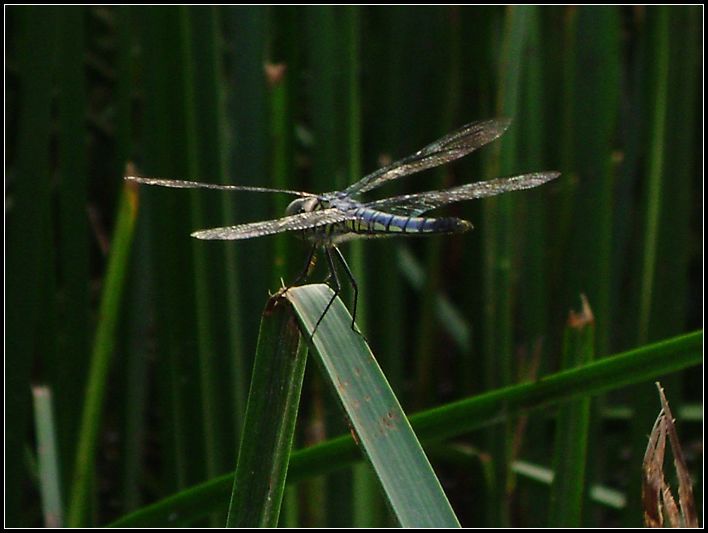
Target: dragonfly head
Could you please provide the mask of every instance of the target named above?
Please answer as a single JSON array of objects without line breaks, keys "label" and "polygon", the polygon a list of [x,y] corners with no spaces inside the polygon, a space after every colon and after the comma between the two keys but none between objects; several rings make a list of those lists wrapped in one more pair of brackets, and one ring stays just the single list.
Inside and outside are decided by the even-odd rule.
[{"label": "dragonfly head", "polygon": [[286,209],[285,213],[287,217],[288,216],[308,212],[314,211],[319,202],[318,198],[313,196],[313,197],[308,196],[308,197],[299,198],[291,202]]}]

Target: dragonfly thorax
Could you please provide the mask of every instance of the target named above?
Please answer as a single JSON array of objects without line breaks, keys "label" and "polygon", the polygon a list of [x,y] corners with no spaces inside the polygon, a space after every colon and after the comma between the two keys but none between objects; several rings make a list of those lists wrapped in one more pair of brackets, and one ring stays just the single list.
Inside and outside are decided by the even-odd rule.
[{"label": "dragonfly thorax", "polygon": [[299,198],[291,202],[287,207],[285,212],[286,216],[294,215],[307,212],[315,211],[320,202],[317,197],[302,197],[304,198]]}]

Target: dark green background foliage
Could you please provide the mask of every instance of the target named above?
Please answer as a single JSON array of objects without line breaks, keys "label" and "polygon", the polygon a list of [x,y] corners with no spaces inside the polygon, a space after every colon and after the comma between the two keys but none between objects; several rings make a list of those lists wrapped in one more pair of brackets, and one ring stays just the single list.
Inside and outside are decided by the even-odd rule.
[{"label": "dark green background foliage", "polygon": [[[261,311],[269,294],[300,271],[307,248],[291,235],[234,243],[195,241],[188,236],[195,229],[277,217],[287,204],[287,197],[141,187],[133,241],[129,216],[117,223],[125,166],[130,161],[141,175],[321,191],[341,188],[390,159],[406,155],[466,122],[500,115],[514,119],[504,138],[459,162],[382,188],[378,196],[437,188],[526,171],[560,170],[561,178],[538,189],[451,207],[447,212],[471,220],[476,229],[467,235],[410,241],[380,240],[344,247],[362,290],[357,321],[408,413],[558,371],[567,315],[585,293],[594,313],[596,358],[701,328],[702,263],[701,90],[702,7],[667,8],[399,7],[88,8],[6,7],[6,524],[35,526],[43,523],[30,385],[45,384],[52,391],[62,505],[70,506],[90,369],[100,359],[106,372],[92,424],[97,443],[88,468],[89,498],[81,523],[103,525],[141,506],[233,470]],[[549,486],[519,472],[519,463],[553,467],[555,410],[544,410],[467,434],[452,446],[430,450],[432,460],[463,526],[548,525]],[[660,404],[652,383],[644,383],[594,399],[587,441],[587,486],[609,486],[627,498],[620,510],[594,500],[584,507],[583,525],[639,525],[640,460]],[[280,520],[289,525],[386,525],[390,519],[375,487],[358,467],[290,486]],[[700,424],[702,373],[695,369],[662,377],[695,477],[701,471]],[[298,449],[348,431],[336,404],[312,365],[306,375],[297,433]],[[207,502],[214,524],[222,524],[229,494],[221,492]],[[110,257],[115,257],[115,279],[106,275]]]}]

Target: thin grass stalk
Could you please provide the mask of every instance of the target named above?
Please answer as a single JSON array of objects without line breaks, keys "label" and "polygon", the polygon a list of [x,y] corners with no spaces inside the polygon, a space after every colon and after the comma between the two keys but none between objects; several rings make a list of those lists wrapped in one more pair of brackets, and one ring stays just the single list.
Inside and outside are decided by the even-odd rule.
[{"label": "thin grass stalk", "polygon": [[[485,357],[487,361],[487,385],[489,389],[510,384],[513,379],[513,346],[511,316],[513,287],[511,270],[514,253],[513,241],[515,234],[514,213],[515,199],[510,195],[503,195],[485,202],[485,300]],[[497,115],[515,117],[518,111],[521,76],[523,67],[521,60],[526,46],[533,8],[525,7],[507,8],[499,66],[499,86],[497,96]],[[510,420],[506,426],[492,429],[488,435],[489,450],[494,450],[494,482],[489,495],[490,524],[500,527],[510,524],[509,511],[511,483],[509,469],[512,457],[512,428]],[[499,145],[498,159],[491,174],[508,174],[514,166],[517,155],[518,133],[511,129]]]},{"label": "thin grass stalk", "polygon": [[35,433],[36,431],[39,484],[45,527],[58,528],[62,527],[63,521],[63,509],[62,498],[63,490],[61,482],[61,469],[56,428],[51,390],[45,386],[33,386],[32,391],[34,403]]},{"label": "thin grass stalk", "polygon": [[[666,189],[678,186],[673,172],[666,173],[666,154],[670,149],[667,122],[669,115],[679,102],[669,102],[670,66],[671,50],[670,27],[671,7],[656,7],[648,9],[645,25],[647,40],[646,56],[649,83],[652,89],[645,108],[649,117],[646,126],[649,130],[646,168],[642,174],[642,187],[645,191],[642,206],[644,212],[641,227],[642,234],[638,262],[638,308],[635,328],[637,342],[646,343],[662,330],[653,333],[654,318],[663,314],[662,309],[666,304],[661,301],[661,293],[655,290],[662,282],[657,277],[658,269],[669,260],[672,264],[679,257],[669,257],[660,252],[662,229],[660,225],[663,209],[676,210],[678,205],[664,206]],[[647,399],[655,395],[653,383],[646,383],[631,389],[630,394],[633,415],[630,421],[630,440],[632,452],[634,477],[639,478],[639,462],[646,447],[646,435],[652,425],[656,415]],[[637,515],[641,513],[643,504],[640,497],[639,479],[632,479],[628,489],[629,495],[627,508],[624,514],[624,524],[630,526],[641,524]],[[662,384],[667,387],[670,397],[678,399],[678,382],[670,377],[660,377]],[[669,178],[671,185],[663,182]],[[684,49],[684,42],[679,47]]]},{"label": "thin grass stalk", "polygon": [[[269,136],[268,95],[264,64],[266,60],[270,31],[269,9],[264,6],[239,6],[224,11],[225,35],[227,46],[237,52],[229,56],[226,74],[226,91],[227,103],[225,114],[229,121],[228,167],[233,183],[245,185],[264,185],[270,174],[271,149]],[[235,308],[245,310],[240,315],[241,342],[244,355],[254,352],[259,324],[259,313],[269,292],[278,289],[272,286],[273,242],[264,238],[246,243],[227,243],[236,257],[233,264],[238,280],[238,301],[233,302]],[[235,195],[229,206],[228,216],[238,216],[238,222],[283,215],[274,209],[275,200],[268,195],[252,194],[246,197]],[[239,359],[233,369],[240,389],[238,402],[242,402],[247,392],[247,381],[250,374],[250,361]]]},{"label": "thin grass stalk", "polygon": [[[460,309],[453,304],[448,296],[439,292],[434,295],[432,304],[435,309],[435,318],[439,322],[439,326],[454,342],[457,348],[464,353],[470,352],[471,326],[465,319]],[[397,264],[402,276],[412,288],[420,292],[424,290],[425,276],[423,268],[410,249],[404,245],[399,245],[397,252]]]},{"label": "thin grass stalk", "polygon": [[655,78],[652,84],[655,88],[654,100],[651,107],[653,111],[651,133],[646,206],[647,210],[644,227],[641,284],[639,289],[640,299],[638,321],[638,343],[643,343],[648,340],[650,317],[654,296],[655,274],[657,262],[657,244],[659,230],[658,226],[661,208],[662,188],[662,178],[664,171],[664,156],[667,113],[667,96],[669,80],[669,7],[659,9],[657,25],[656,45],[654,57],[655,65]]},{"label": "thin grass stalk", "polygon": [[[668,79],[673,81],[668,88],[666,108],[672,110],[666,117],[665,131],[672,134],[665,135],[664,162],[661,192],[662,197],[655,278],[654,300],[652,307],[649,341],[686,330],[689,310],[685,304],[689,293],[689,267],[692,247],[690,243],[693,235],[692,213],[696,212],[697,206],[695,190],[700,182],[700,168],[696,156],[700,149],[696,125],[700,115],[698,93],[700,86],[698,65],[700,55],[699,6],[685,9],[671,9],[669,18],[670,52]],[[671,186],[666,187],[667,176],[671,176]],[[673,258],[671,262],[659,260],[664,257]]]},{"label": "thin grass stalk", "polygon": [[137,214],[138,200],[136,186],[129,184],[125,184],[118,208],[118,215],[102,293],[99,315],[100,319],[97,325],[85,394],[71,488],[67,518],[67,525],[78,528],[87,522],[88,514],[99,433],[107,390],[109,371],[113,353],[115,349],[117,327],[131,247],[134,225]]},{"label": "thin grass stalk", "polygon": [[[686,330],[697,315],[690,312],[686,302],[691,300],[692,292],[689,288],[691,261],[695,261],[698,250],[691,245],[692,239],[695,235],[698,205],[696,191],[699,186],[700,169],[696,156],[701,148],[698,138],[697,120],[700,115],[698,95],[699,86],[698,70],[700,43],[696,13],[698,7],[669,11],[670,54],[668,80],[676,80],[669,85],[666,108],[673,110],[667,114],[666,132],[673,132],[665,137],[661,208],[657,246],[657,257],[654,292],[649,330],[651,334],[649,340],[666,337]],[[660,378],[671,404],[678,407],[695,402],[697,398],[688,391],[696,390],[685,381],[685,376],[675,375]],[[670,180],[669,187],[666,182],[668,175]],[[694,383],[699,376],[693,376]],[[672,31],[678,27],[682,31]]]},{"label": "thin grass stalk", "polygon": [[[199,30],[192,33],[199,60],[194,66],[198,71],[196,82],[200,96],[196,101],[200,103],[198,117],[200,148],[200,165],[205,175],[214,176],[214,180],[223,184],[230,184],[227,139],[226,91],[223,64],[223,50],[220,9],[212,8],[206,10],[198,7],[190,11],[199,22]],[[233,430],[232,442],[238,443],[246,405],[248,365],[243,347],[242,323],[238,277],[238,247],[227,241],[217,253],[208,257],[213,261],[209,265],[210,278],[218,278],[223,285],[223,291],[218,291],[222,297],[217,302],[222,304],[214,312],[222,315],[225,331],[223,340],[219,340],[218,345],[221,352],[227,355],[231,372],[229,378],[220,380],[220,386],[227,386],[229,394],[220,396],[219,401],[234,406],[229,410],[233,419],[228,423],[222,418],[220,424],[223,441],[225,428]],[[220,224],[228,224],[237,199],[232,194],[221,194],[217,205],[224,217]],[[219,275],[212,274],[220,263],[224,264]],[[226,416],[222,408],[220,416]]]},{"label": "thin grass stalk", "polygon": [[[211,339],[212,360],[208,366],[212,390],[213,411],[210,416],[214,424],[215,464],[218,471],[233,467],[237,442],[234,437],[233,417],[242,417],[245,405],[233,406],[235,390],[230,369],[236,364],[235,359],[244,357],[239,348],[240,339],[235,337],[240,319],[237,305],[232,306],[230,291],[236,273],[227,271],[228,257],[238,247],[231,242],[218,243],[203,243],[198,249],[203,256],[207,271],[204,285],[208,293],[207,301],[211,324],[207,332]],[[216,8],[193,7],[189,9],[192,57],[200,59],[194,62],[193,81],[195,98],[193,104],[196,117],[196,141],[200,176],[212,182],[227,182],[224,112],[221,32]],[[199,198],[204,217],[199,226],[206,227],[230,224],[223,210],[225,197],[239,196],[227,194],[201,194]],[[223,524],[223,518],[217,518],[215,525]]]},{"label": "thin grass stalk", "polygon": [[[521,244],[517,245],[519,260],[516,264],[517,278],[524,280],[519,283],[519,312],[522,318],[520,326],[525,329],[521,339],[530,344],[545,336],[548,330],[547,310],[551,308],[548,266],[549,258],[548,219],[555,214],[552,210],[553,193],[556,187],[556,181],[552,187],[529,191],[517,196],[517,202],[521,204],[517,218],[526,230],[519,237]],[[544,140],[549,130],[543,108],[548,99],[544,93],[544,78],[542,36],[542,11],[532,11],[529,25],[528,42],[520,98],[519,120],[516,125],[520,137],[516,171],[509,168],[510,172],[529,169],[551,169],[557,167],[547,161],[544,152]]]},{"label": "thin grass stalk", "polygon": [[49,307],[50,300],[45,300],[40,281],[49,277],[50,257],[52,250],[50,236],[50,141],[53,63],[56,37],[54,18],[40,7],[14,7],[7,10],[16,25],[17,75],[18,87],[22,95],[18,108],[14,168],[15,179],[8,181],[7,195],[12,201],[10,209],[6,213],[7,261],[6,266],[6,308],[13,311],[6,314],[6,367],[6,409],[6,484],[15,488],[6,492],[6,525],[12,527],[25,526],[21,489],[27,481],[27,471],[23,459],[26,446],[26,437],[31,419],[30,386],[30,373],[37,348],[38,336],[43,334],[40,319],[42,306]]},{"label": "thin grass stalk", "polygon": [[[575,261],[585,267],[571,272],[567,284],[568,290],[585,293],[592,303],[597,322],[596,337],[598,353],[609,353],[613,318],[612,296],[620,280],[613,275],[614,259],[612,252],[615,233],[612,228],[616,217],[613,208],[615,165],[613,158],[613,148],[619,121],[621,76],[620,51],[620,19],[618,10],[610,7],[591,8],[581,7],[578,14],[576,67],[583,77],[577,77],[574,89],[578,103],[574,111],[575,146],[574,163],[580,181],[574,209],[572,236]],[[567,294],[568,298],[576,298],[575,294]]]},{"label": "thin grass stalk", "polygon": [[[585,397],[565,403],[560,407],[557,415],[556,434],[553,456],[553,479],[549,504],[550,508],[548,523],[551,527],[581,527],[583,506],[586,493],[586,466],[588,458],[588,435],[590,424],[591,398]],[[594,360],[594,318],[588,302],[583,295],[582,300],[582,308],[579,313],[571,312],[566,326],[563,353],[563,368],[569,369],[589,363]]]},{"label": "thin grass stalk", "polygon": [[[578,10],[574,8],[565,8],[561,16],[562,30],[556,42],[561,50],[555,57],[559,57],[561,94],[561,108],[557,123],[558,129],[563,132],[558,143],[558,165],[565,179],[558,180],[560,189],[559,200],[557,200],[555,230],[552,234],[551,249],[553,253],[551,263],[552,279],[557,280],[554,287],[557,290],[565,289],[567,282],[564,272],[566,267],[566,259],[560,255],[568,248],[573,226],[573,208],[578,177],[574,162],[574,156],[578,133],[574,125],[574,119],[578,102],[574,95],[578,75],[578,71],[575,59],[578,53],[577,38]],[[565,305],[562,310],[554,308],[554,317],[560,321],[567,308]]]},{"label": "thin grass stalk", "polygon": [[[579,291],[585,293],[592,305],[596,323],[595,335],[597,353],[601,355],[611,353],[610,341],[618,316],[613,302],[621,282],[617,272],[622,262],[614,252],[617,240],[619,222],[618,215],[623,211],[616,199],[616,139],[620,124],[621,82],[621,22],[619,13],[615,8],[603,7],[595,9],[580,7],[573,19],[575,31],[573,64],[574,84],[569,97],[573,98],[573,122],[568,133],[574,136],[570,164],[575,184],[567,245],[571,251],[573,263],[584,267],[570,270],[564,275],[563,298],[568,300],[576,298]],[[594,470],[587,476],[593,479],[605,476],[612,453],[603,439],[594,440],[597,431],[590,431],[589,447],[595,450],[594,461],[588,466]],[[595,412],[601,412],[605,398],[598,398],[599,407]],[[562,258],[557,267],[564,269]]]},{"label": "thin grass stalk", "polygon": [[[515,301],[517,320],[515,326],[519,341],[517,352],[517,379],[533,379],[547,372],[551,362],[548,356],[554,343],[549,334],[548,310],[552,308],[553,299],[549,274],[550,244],[549,220],[555,220],[556,213],[552,209],[557,183],[516,195],[516,225],[523,228],[515,240],[514,281],[518,296]],[[519,100],[519,112],[515,126],[519,132],[519,145],[515,169],[508,169],[512,173],[533,169],[538,170],[556,169],[558,163],[546,161],[544,140],[551,129],[548,124],[552,120],[543,113],[549,101],[556,102],[555,96],[546,94],[552,84],[547,81],[549,73],[545,72],[546,51],[543,46],[546,35],[542,28],[543,8],[531,12]],[[548,428],[543,422],[537,423],[535,417],[522,417],[518,421],[513,454],[514,462],[520,455],[526,458],[549,457]],[[519,482],[516,492],[527,508],[544,508],[547,504],[547,494],[542,491],[527,491]],[[546,524],[545,517],[535,514],[516,523],[525,527],[542,526]],[[510,475],[517,476],[513,468]]]},{"label": "thin grass stalk", "polygon": [[[204,244],[194,239],[191,244],[194,267],[194,278],[197,340],[201,405],[202,433],[204,440],[204,466],[207,477],[213,477],[221,470],[219,442],[217,431],[221,425],[218,419],[218,401],[216,397],[219,388],[216,377],[214,346],[215,342],[212,332],[212,304],[208,281],[210,277],[209,262]],[[198,100],[196,93],[192,36],[192,25],[201,19],[191,17],[187,6],[179,9],[180,56],[183,67],[181,71],[181,80],[183,94],[182,109],[184,124],[185,154],[185,167],[189,176],[198,176],[200,167],[197,134],[197,121],[195,104]],[[196,228],[203,227],[205,219],[201,191],[190,191],[190,206],[192,226]],[[203,33],[204,28],[197,26],[196,31]]]},{"label": "thin grass stalk", "polygon": [[[188,212],[187,195],[163,194],[163,191],[146,189],[143,193],[149,222],[151,254],[155,292],[155,315],[158,352],[156,356],[161,363],[162,372],[157,373],[157,402],[167,413],[159,426],[163,465],[161,480],[163,487],[174,490],[188,486],[194,477],[193,463],[188,460],[197,440],[201,443],[202,437],[191,430],[190,424],[197,416],[196,402],[190,402],[187,398],[196,397],[191,361],[197,359],[192,355],[194,318],[189,276],[191,267],[188,246],[189,223],[183,213]],[[145,150],[142,172],[148,175],[180,176],[186,172],[180,165],[182,136],[163,134],[184,130],[177,122],[179,104],[172,77],[178,67],[170,50],[180,50],[175,37],[177,24],[176,12],[150,7],[135,7],[133,18],[140,26],[138,45],[142,52],[138,66],[145,73],[143,82],[145,105],[140,126]]]}]

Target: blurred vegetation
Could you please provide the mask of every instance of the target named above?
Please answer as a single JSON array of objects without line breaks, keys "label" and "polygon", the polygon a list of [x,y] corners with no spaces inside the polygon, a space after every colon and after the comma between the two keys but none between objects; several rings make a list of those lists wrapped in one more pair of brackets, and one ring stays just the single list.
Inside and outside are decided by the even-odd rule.
[{"label": "blurred vegetation", "polygon": [[[234,469],[261,312],[269,295],[301,270],[307,247],[290,235],[233,243],[194,241],[191,230],[280,216],[289,199],[278,196],[126,187],[122,179],[129,163],[142,175],[322,192],[342,188],[387,161],[406,155],[464,123],[496,116],[511,116],[513,123],[503,139],[460,162],[383,188],[378,195],[426,190],[526,171],[560,170],[561,178],[541,188],[452,207],[449,212],[472,221],[477,230],[462,236],[415,240],[377,240],[344,247],[360,286],[358,322],[407,413],[535,379],[588,359],[562,355],[568,314],[585,294],[593,315],[591,341],[595,360],[702,328],[702,7],[64,7],[6,7],[6,224],[5,449],[6,525],[30,527],[63,520],[72,525],[101,525],[207,480],[215,486]],[[592,399],[506,418],[430,448],[433,465],[463,526],[542,526],[574,523],[589,526],[639,526],[643,517],[640,505],[641,460],[659,405],[652,379]],[[391,519],[366,466],[357,466],[322,477],[300,476],[287,490],[280,523],[292,526],[390,525]],[[702,368],[661,376],[693,472],[697,502],[702,502]],[[306,373],[295,446],[303,449],[349,431],[336,403],[312,365]],[[569,466],[555,446],[575,436],[581,441],[583,511],[570,518],[554,513],[549,482],[528,472]],[[54,426],[56,502],[47,505],[34,427],[38,415]],[[199,500],[194,491],[183,494],[210,514],[197,524],[224,525],[228,488]],[[32,385],[47,387],[51,408],[33,412]],[[591,486],[615,490],[618,504],[591,497]],[[588,417],[575,434],[572,421],[578,416]]]}]

